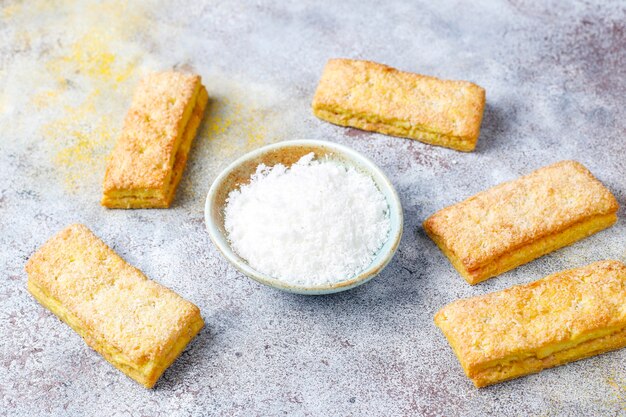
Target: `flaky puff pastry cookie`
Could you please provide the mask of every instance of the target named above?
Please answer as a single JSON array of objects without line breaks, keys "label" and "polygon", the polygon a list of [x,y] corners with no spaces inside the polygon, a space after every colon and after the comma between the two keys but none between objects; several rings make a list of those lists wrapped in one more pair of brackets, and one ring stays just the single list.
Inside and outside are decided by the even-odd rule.
[{"label": "flaky puff pastry cookie", "polygon": [[424,229],[449,259],[452,264],[468,283],[475,284],[500,274],[613,225],[617,219],[618,204],[614,196],[580,163],[573,161],[562,161],[537,170],[516,180],[503,183],[452,206],[442,209],[424,221]]},{"label": "flaky puff pastry cookie", "polygon": [[111,208],[166,208],[170,206],[185,166],[190,148],[208,101],[208,94],[201,82],[200,76],[173,72],[162,72],[150,75],[142,80],[136,90],[120,136],[108,160],[104,181],[102,205]]},{"label": "flaky puff pastry cookie", "polygon": [[179,355],[204,325],[198,307],[161,285],[150,280],[137,269],[127,263],[83,225],[74,224],[61,231],[40,248],[25,265],[28,276],[28,289],[35,298],[83,337],[87,344],[103,356],[107,361],[133,379],[148,388],[153,387],[161,375]]},{"label": "flaky puff pastry cookie", "polygon": [[368,61],[345,59],[332,59],[326,64],[312,103],[313,112],[317,117],[335,124],[396,136],[414,139],[431,144],[463,151],[474,151],[479,134],[485,103],[485,90],[476,84],[465,81],[442,80],[434,77],[401,71],[385,65]]},{"label": "flaky puff pastry cookie", "polygon": [[477,387],[482,387],[626,346],[626,265],[617,261],[602,261],[580,268],[560,272],[526,285],[515,286],[505,290],[481,296],[456,301],[442,308],[435,316],[435,323],[443,332],[458,358],[464,371]]}]

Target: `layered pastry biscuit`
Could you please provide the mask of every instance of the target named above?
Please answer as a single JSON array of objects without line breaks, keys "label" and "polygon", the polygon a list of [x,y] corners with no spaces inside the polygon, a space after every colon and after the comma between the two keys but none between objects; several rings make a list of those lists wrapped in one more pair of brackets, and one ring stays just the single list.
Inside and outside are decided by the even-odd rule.
[{"label": "layered pastry biscuit", "polygon": [[137,269],[127,263],[83,225],[75,224],[64,229],[42,246],[30,259],[26,265],[28,276],[28,289],[35,298],[83,337],[87,344],[99,353],[114,366],[147,388],[153,387],[161,375],[179,355],[204,325],[198,307],[182,298],[174,292],[147,278]]},{"label": "layered pastry biscuit", "polygon": [[332,123],[390,135],[409,138],[435,145],[443,146],[462,151],[471,151],[475,148],[479,133],[485,102],[485,90],[472,82],[443,80],[434,77],[404,72],[382,64],[367,61],[344,59],[330,59],[326,65],[314,96],[312,106],[314,114],[318,117]]},{"label": "layered pastry biscuit", "polygon": [[452,264],[468,283],[474,284],[507,271],[613,225],[617,219],[618,204],[614,196],[580,163],[573,161],[562,161],[537,170],[516,180],[501,184],[478,194],[462,202],[438,211],[424,222],[424,229],[450,260]]},{"label": "layered pastry biscuit", "polygon": [[502,291],[467,299],[458,300],[442,308],[435,316],[435,323],[443,332],[458,358],[464,371],[477,387],[482,387],[626,346],[626,265],[617,261],[602,261],[580,268],[560,272],[526,285],[516,286]]},{"label": "layered pastry biscuit", "polygon": [[120,136],[108,161],[104,181],[103,205],[110,208],[167,208],[171,203],[185,166],[190,148],[208,101],[208,94],[201,82],[200,76],[173,72],[162,72],[149,75],[141,81],[135,93]]}]

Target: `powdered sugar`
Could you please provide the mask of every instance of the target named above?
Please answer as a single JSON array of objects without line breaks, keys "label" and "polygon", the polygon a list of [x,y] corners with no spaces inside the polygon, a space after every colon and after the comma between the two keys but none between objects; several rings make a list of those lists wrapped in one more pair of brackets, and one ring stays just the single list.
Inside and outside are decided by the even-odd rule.
[{"label": "powdered sugar", "polygon": [[369,266],[375,255],[387,239],[390,230],[389,207],[384,196],[370,177],[353,168],[327,158],[319,161],[314,160],[314,154],[310,152],[289,168],[281,164],[270,167],[260,164],[251,178],[251,182],[230,193],[225,208],[225,226],[232,249],[249,263],[251,267],[265,274],[289,283],[310,286],[334,283],[350,279]]}]

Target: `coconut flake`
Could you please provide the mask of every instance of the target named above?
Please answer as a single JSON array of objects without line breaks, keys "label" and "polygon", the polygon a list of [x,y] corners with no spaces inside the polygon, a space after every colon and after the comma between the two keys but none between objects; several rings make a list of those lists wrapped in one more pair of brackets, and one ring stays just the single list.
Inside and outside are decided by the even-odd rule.
[{"label": "coconut flake", "polygon": [[310,152],[289,168],[281,164],[270,167],[260,164],[251,178],[250,183],[230,192],[225,205],[225,226],[232,249],[256,270],[291,284],[313,286],[335,283],[352,278],[369,266],[375,256],[387,239],[390,230],[389,207],[385,197],[377,187],[372,178],[354,168],[329,159],[314,160],[315,155]]}]

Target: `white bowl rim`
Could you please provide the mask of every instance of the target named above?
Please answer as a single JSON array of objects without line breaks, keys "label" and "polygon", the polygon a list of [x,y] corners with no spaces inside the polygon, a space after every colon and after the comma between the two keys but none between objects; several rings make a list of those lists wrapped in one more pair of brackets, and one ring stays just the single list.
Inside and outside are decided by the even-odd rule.
[{"label": "white bowl rim", "polygon": [[[225,258],[237,269],[248,277],[268,286],[293,293],[316,295],[327,294],[351,289],[368,281],[380,273],[385,266],[390,262],[398,248],[403,232],[403,212],[401,203],[397,192],[388,178],[369,158],[346,146],[331,141],[311,139],[293,139],[262,146],[243,155],[228,165],[214,180],[207,195],[204,212],[206,228],[212,241]],[[389,195],[387,196],[390,213],[394,211],[398,219],[398,223],[394,230],[392,226],[387,242],[393,239],[393,243],[387,254],[350,279],[335,283],[312,286],[294,285],[270,276],[254,269],[242,258],[236,254],[230,246],[226,237],[213,222],[213,206],[212,202],[215,198],[222,182],[233,171],[242,164],[269,151],[287,147],[296,147],[299,146],[316,146],[325,147],[346,155],[349,160],[354,160],[367,169],[366,173],[372,177],[378,177],[377,183],[382,183],[387,190]]]}]

